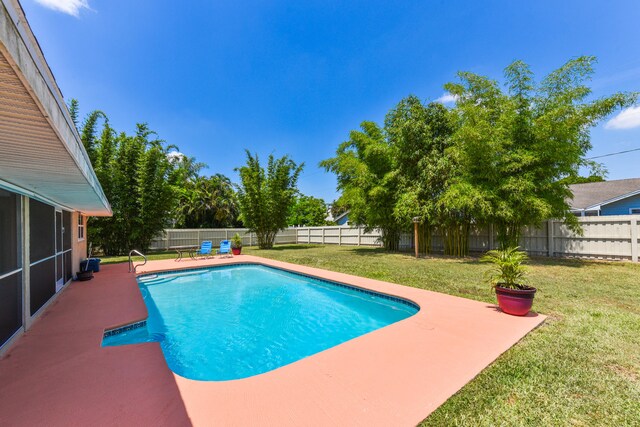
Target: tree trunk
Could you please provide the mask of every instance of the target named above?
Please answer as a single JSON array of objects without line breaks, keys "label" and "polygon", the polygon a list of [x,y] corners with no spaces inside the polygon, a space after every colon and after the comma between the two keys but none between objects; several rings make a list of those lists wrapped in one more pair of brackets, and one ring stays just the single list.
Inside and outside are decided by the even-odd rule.
[{"label": "tree trunk", "polygon": [[432,229],[430,225],[426,224],[419,224],[418,228],[419,240],[418,245],[418,249],[419,253],[429,254],[431,253],[432,235]]},{"label": "tree trunk", "polygon": [[500,249],[505,249],[509,248],[518,247],[521,235],[522,228],[519,224],[505,223],[500,223],[496,225],[497,229],[497,239],[499,243]]},{"label": "tree trunk", "polygon": [[386,230],[382,229],[382,240],[384,248],[389,251],[399,251],[399,244],[400,234],[398,230]]},{"label": "tree trunk", "polygon": [[256,231],[256,235],[258,240],[258,245],[259,249],[272,249],[274,242],[277,232],[261,231]]},{"label": "tree trunk", "polygon": [[459,223],[457,224],[453,224],[443,228],[442,230],[444,246],[444,254],[452,256],[461,257],[467,256],[469,252],[469,239],[470,223]]}]

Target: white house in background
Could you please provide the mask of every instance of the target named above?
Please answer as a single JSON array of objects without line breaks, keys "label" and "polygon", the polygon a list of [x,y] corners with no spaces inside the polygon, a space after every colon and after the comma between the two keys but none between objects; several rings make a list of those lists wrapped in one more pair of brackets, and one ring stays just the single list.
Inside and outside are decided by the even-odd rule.
[{"label": "white house in background", "polygon": [[111,216],[111,208],[96,177],[51,70],[17,0],[0,0],[0,353],[7,349],[12,342],[25,331],[43,310],[72,279],[86,253],[86,216]]},{"label": "white house in background", "polygon": [[640,214],[640,178],[626,179],[569,185],[569,187],[573,194],[573,199],[569,201],[572,211],[575,215],[582,216],[627,215],[634,214]]},{"label": "white house in background", "polygon": [[343,213],[334,219],[337,225],[346,226],[351,225],[349,219],[350,210],[348,210]]},{"label": "white house in background", "polygon": [[326,212],[325,221],[331,222],[334,221],[333,215],[332,212],[332,204],[328,204],[327,207]]}]

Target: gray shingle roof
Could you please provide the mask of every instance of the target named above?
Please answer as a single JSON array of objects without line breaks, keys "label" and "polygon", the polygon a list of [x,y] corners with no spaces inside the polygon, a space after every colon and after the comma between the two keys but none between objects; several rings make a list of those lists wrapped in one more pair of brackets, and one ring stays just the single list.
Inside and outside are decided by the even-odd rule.
[{"label": "gray shingle roof", "polygon": [[631,179],[612,180],[608,181],[579,184],[574,184],[569,186],[574,196],[573,200],[568,200],[572,209],[584,209],[590,206],[597,205],[609,200],[640,190],[640,178],[633,178]]}]

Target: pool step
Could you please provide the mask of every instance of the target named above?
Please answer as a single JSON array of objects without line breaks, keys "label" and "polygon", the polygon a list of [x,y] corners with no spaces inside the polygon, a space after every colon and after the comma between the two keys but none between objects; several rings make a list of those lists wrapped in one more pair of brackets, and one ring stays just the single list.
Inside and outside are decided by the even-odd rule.
[{"label": "pool step", "polygon": [[167,282],[174,279],[182,277],[198,275],[206,274],[210,271],[197,270],[199,271],[188,271],[171,273],[155,274],[147,275],[138,277],[139,283],[147,285],[151,284],[153,285]]},{"label": "pool step", "polygon": [[102,347],[109,347],[133,344],[137,344],[151,342],[162,342],[165,338],[165,334],[156,332],[151,333],[149,332],[146,319],[145,320],[105,331],[103,336]]}]

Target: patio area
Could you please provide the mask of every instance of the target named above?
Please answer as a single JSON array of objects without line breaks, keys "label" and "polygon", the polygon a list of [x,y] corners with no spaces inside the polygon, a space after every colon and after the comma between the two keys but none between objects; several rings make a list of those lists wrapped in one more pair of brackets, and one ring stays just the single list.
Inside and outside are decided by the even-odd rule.
[{"label": "patio area", "polygon": [[177,376],[168,369],[158,343],[105,348],[100,347],[103,330],[147,318],[147,313],[133,274],[128,273],[126,264],[105,265],[91,282],[73,282],[0,362],[0,420],[3,425],[85,425],[108,424],[163,425],[345,425],[415,425],[462,387],[495,359],[543,321],[545,316],[534,314],[524,317],[506,316],[493,305],[419,289],[247,255],[234,258],[176,262],[172,260],[152,261],[140,269],[139,273],[242,262],[254,262],[350,284],[409,299],[420,305],[421,310],[414,316],[276,370],[245,379],[222,382],[199,382]]}]

